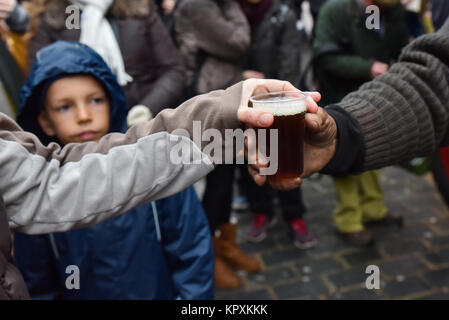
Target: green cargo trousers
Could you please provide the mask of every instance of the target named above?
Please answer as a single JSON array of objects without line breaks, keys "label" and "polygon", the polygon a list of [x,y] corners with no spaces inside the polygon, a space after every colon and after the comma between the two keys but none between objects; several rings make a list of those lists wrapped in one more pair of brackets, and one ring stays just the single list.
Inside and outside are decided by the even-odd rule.
[{"label": "green cargo trousers", "polygon": [[375,170],[366,172],[360,175],[347,176],[343,177],[334,177],[334,181],[337,195],[337,206],[334,212],[333,217],[338,231],[345,233],[362,231],[364,228],[363,223],[369,221],[382,219],[387,214],[387,209],[383,201],[383,192],[379,180],[379,171]]}]

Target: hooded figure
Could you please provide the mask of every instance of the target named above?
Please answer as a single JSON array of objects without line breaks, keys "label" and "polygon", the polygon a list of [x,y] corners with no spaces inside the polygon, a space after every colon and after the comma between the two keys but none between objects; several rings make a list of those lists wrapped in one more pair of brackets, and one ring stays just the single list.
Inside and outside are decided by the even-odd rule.
[{"label": "hooded figure", "polygon": [[[15,255],[18,266],[24,277],[32,298],[41,299],[213,299],[213,257],[209,227],[195,190],[191,187],[173,196],[137,207],[124,214],[88,228],[55,234],[34,236],[15,233]],[[46,93],[53,82],[64,77],[78,75],[91,75],[102,85],[110,101],[110,131],[121,131],[126,129],[126,115],[127,107],[124,94],[115,77],[100,56],[90,48],[80,43],[59,41],[39,51],[30,75],[22,90],[18,122],[23,128],[36,134],[46,143],[54,140],[45,134],[40,128],[36,117],[44,106]]]}]

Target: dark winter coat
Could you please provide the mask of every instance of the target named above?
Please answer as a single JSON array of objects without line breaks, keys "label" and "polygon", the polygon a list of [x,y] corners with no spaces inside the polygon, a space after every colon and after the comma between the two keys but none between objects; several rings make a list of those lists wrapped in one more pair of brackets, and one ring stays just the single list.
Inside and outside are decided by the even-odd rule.
[{"label": "dark winter coat", "polygon": [[[325,3],[320,11],[315,29],[315,36],[313,47],[315,54],[322,53],[323,57],[316,61],[316,73],[319,84],[319,89],[322,94],[322,103],[327,104],[340,101],[349,92],[357,90],[360,85],[370,80],[371,67],[374,61],[378,61],[390,64],[398,58],[402,48],[409,42],[409,36],[405,20],[405,15],[403,5],[398,5],[380,13],[381,18],[385,17],[385,32],[382,37],[377,30],[367,28],[366,23],[367,15],[364,14],[364,9],[358,4],[358,0],[330,0]],[[324,50],[328,50],[332,48],[331,53],[324,55]]]},{"label": "dark winter coat", "polygon": [[296,85],[299,78],[300,68],[299,64],[300,36],[296,28],[297,17],[294,11],[286,5],[282,5],[280,0],[274,0],[269,10],[265,14],[262,20],[251,33],[251,44],[247,54],[245,69],[254,70],[264,73],[266,78],[285,80],[290,82]]}]

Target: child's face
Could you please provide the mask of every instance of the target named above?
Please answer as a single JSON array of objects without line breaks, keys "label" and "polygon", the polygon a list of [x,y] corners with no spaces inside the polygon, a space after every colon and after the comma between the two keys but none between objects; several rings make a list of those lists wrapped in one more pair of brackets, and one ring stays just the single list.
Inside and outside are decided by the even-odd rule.
[{"label": "child's face", "polygon": [[56,137],[61,143],[66,144],[72,142],[98,141],[103,136],[109,132],[110,122],[110,107],[108,98],[103,88],[94,77],[87,75],[77,75],[63,78],[58,80],[51,84],[46,94],[45,101],[45,107],[39,115],[38,120],[41,127],[46,134],[51,137]]}]

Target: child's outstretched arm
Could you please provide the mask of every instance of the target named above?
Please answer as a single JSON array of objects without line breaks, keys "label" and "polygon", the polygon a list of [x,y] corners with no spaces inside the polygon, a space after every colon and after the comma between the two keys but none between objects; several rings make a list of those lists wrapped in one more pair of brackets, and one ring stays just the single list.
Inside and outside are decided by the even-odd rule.
[{"label": "child's outstretched arm", "polygon": [[[0,113],[0,194],[3,198],[10,226],[23,232],[36,234],[56,232],[93,225],[143,203],[169,196],[183,190],[213,169],[213,162],[202,151],[205,144],[195,145],[191,139],[168,134],[176,129],[186,129],[192,138],[193,132],[193,120],[201,120],[201,135],[207,128],[215,128],[222,132],[227,128],[238,128],[243,126],[237,117],[239,107],[255,88],[262,85],[266,88],[279,91],[279,85],[285,86],[284,82],[272,80],[263,82],[238,84],[226,90],[217,91],[191,99],[175,110],[166,110],[151,121],[134,126],[125,134],[111,134],[104,137],[97,143],[69,144],[62,148],[55,144],[44,147],[35,136],[22,130],[10,119]],[[202,159],[198,165],[189,161],[174,164],[171,153],[176,147],[189,152],[183,154],[183,159]],[[245,111],[247,124],[256,125],[259,114],[255,109],[253,113]]]}]

